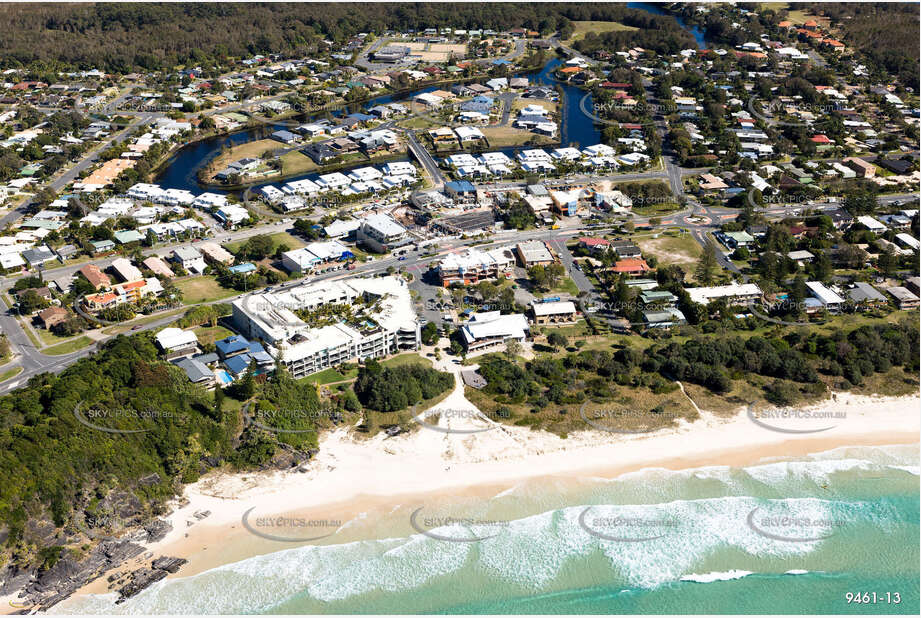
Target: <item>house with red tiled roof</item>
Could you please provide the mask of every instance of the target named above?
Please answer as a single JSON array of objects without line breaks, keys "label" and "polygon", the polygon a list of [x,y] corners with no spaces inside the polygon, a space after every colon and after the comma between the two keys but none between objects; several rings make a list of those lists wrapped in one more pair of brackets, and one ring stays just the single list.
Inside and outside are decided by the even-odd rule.
[{"label": "house with red tiled roof", "polygon": [[651,271],[651,269],[643,258],[625,258],[617,262],[612,266],[611,271],[617,273],[623,273],[632,276],[638,276],[643,275]]},{"label": "house with red tiled roof", "polygon": [[817,144],[832,144],[833,142],[826,135],[822,134],[818,134],[811,137],[810,141]]},{"label": "house with red tiled roof", "polygon": [[598,237],[580,237],[578,240],[580,247],[587,249],[592,252],[602,251],[608,248],[611,244],[609,240]]}]

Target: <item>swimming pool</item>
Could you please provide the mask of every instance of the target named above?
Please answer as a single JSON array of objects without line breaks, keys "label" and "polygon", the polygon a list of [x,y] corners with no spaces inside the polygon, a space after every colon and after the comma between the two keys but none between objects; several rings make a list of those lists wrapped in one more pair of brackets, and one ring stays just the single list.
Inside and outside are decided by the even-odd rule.
[{"label": "swimming pool", "polygon": [[220,382],[224,384],[229,384],[233,382],[232,376],[225,370],[222,370],[218,372],[217,376]]}]

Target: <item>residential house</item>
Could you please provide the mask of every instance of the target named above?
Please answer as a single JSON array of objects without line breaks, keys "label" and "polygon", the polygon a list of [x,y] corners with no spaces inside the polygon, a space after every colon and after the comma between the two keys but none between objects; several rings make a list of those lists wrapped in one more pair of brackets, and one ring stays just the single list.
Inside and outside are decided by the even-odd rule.
[{"label": "residential house", "polygon": [[183,269],[192,274],[202,274],[206,268],[206,264],[204,258],[201,253],[192,247],[179,247],[173,251],[173,260],[181,265]]}]

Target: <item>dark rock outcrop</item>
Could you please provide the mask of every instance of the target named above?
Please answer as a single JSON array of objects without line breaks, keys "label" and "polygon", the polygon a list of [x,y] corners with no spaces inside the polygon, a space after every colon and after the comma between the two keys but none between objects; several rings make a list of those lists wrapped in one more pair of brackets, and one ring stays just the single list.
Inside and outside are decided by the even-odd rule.
[{"label": "dark rock outcrop", "polygon": [[176,573],[182,565],[187,564],[187,559],[163,556],[152,561],[150,568],[137,569],[128,576],[128,582],[118,590],[120,596],[116,603],[120,604],[139,593],[154,583],[163,579],[171,573]]}]

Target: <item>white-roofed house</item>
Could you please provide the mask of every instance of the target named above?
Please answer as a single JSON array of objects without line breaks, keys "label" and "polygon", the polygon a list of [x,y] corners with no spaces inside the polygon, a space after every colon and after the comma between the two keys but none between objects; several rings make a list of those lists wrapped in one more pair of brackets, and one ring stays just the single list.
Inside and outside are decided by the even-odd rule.
[{"label": "white-roofed house", "polygon": [[477,313],[472,314],[470,320],[462,326],[461,332],[467,352],[471,353],[497,347],[503,345],[510,340],[521,342],[525,341],[529,333],[529,324],[524,314],[509,314],[503,315],[498,311],[493,312]]}]

